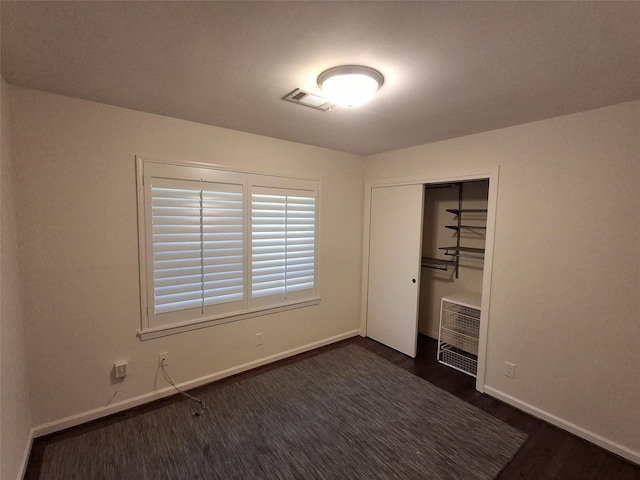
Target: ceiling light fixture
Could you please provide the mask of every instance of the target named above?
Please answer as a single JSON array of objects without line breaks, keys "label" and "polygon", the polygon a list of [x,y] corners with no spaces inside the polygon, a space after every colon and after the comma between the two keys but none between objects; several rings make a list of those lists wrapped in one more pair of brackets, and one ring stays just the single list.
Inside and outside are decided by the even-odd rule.
[{"label": "ceiling light fixture", "polygon": [[317,81],[318,85],[331,102],[341,106],[350,107],[361,105],[369,101],[375,93],[384,83],[384,78],[380,72],[369,67],[352,65],[344,65],[331,68],[321,73],[318,77]]}]

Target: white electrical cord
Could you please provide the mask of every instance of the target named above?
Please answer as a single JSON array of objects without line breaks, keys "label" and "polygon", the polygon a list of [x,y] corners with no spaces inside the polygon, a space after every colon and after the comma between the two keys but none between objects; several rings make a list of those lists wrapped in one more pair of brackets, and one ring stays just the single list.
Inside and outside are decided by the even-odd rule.
[{"label": "white electrical cord", "polygon": [[161,363],[160,366],[163,376],[168,383],[179,393],[184,396],[194,401],[199,403],[202,409],[193,413],[194,416],[199,416],[203,414],[206,410],[206,406],[204,402],[200,399],[185,392],[179,389],[172,380],[165,368],[164,363]]},{"label": "white electrical cord", "polygon": [[126,378],[121,378],[120,381],[116,390],[112,396],[105,405],[105,407],[109,406],[109,405],[115,398],[118,394],[121,386],[125,379]]}]

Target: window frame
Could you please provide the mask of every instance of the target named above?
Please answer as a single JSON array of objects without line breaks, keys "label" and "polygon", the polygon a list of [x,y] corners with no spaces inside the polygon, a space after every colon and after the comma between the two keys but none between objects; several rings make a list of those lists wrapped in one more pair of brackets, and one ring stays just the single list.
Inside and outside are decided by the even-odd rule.
[{"label": "window frame", "polygon": [[[138,337],[145,340],[244,319],[318,304],[320,300],[319,289],[319,213],[320,181],[316,180],[240,171],[218,165],[190,162],[173,162],[145,160],[136,155],[137,198],[138,204],[138,233],[141,316],[141,322]],[[243,268],[244,276],[243,299],[230,306],[222,303],[219,308],[208,309],[211,313],[192,316],[179,309],[176,314],[155,314],[154,309],[154,285],[153,246],[151,212],[151,186],[166,183],[190,183],[194,185],[229,184],[242,186],[243,204]],[[292,190],[296,192],[303,191],[315,199],[313,270],[314,274],[313,287],[282,298],[252,299],[252,190],[266,187],[275,188],[283,191]]]}]

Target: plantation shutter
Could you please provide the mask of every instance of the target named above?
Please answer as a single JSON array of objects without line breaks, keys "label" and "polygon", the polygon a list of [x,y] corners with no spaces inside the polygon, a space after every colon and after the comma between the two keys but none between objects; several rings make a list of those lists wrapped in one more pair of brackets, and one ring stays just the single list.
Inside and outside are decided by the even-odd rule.
[{"label": "plantation shutter", "polygon": [[200,189],[162,187],[152,186],[152,233],[154,313],[159,314],[194,308],[202,308],[202,266]]},{"label": "plantation shutter", "polygon": [[202,212],[203,270],[204,307],[223,303],[243,300],[244,286],[244,252],[243,229],[243,194],[241,185],[225,186],[218,185],[215,191],[206,190],[202,192]]},{"label": "plantation shutter", "polygon": [[251,297],[253,305],[262,305],[311,295],[315,288],[315,251],[316,193],[312,191],[266,187],[253,187],[251,198],[251,228],[252,232],[251,253]]},{"label": "plantation shutter", "polygon": [[318,180],[236,172],[203,164],[194,165],[144,161],[137,157],[138,215],[142,330],[138,333],[143,340],[251,317],[318,303],[317,252]]},{"label": "plantation shutter", "polygon": [[287,224],[286,247],[287,254],[286,261],[286,290],[289,294],[296,291],[309,290],[314,288],[315,268],[315,197],[306,195],[304,191],[298,193],[290,191],[287,197]]},{"label": "plantation shutter", "polygon": [[237,308],[234,302],[244,302],[244,250],[243,185],[158,179],[151,187],[152,260],[153,302],[151,314],[159,324],[168,323],[211,315]]},{"label": "plantation shutter", "polygon": [[286,195],[273,193],[274,189],[263,189],[254,189],[251,202],[252,214],[251,229],[252,233],[251,258],[252,279],[251,284],[252,298],[264,297],[273,295],[284,296],[285,292],[286,252],[285,244],[286,238]]}]

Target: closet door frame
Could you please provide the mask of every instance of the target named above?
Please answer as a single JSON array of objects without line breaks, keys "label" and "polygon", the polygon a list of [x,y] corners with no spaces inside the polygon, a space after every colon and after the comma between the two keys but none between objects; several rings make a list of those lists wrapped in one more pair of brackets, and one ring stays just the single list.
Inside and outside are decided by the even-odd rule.
[{"label": "closet door frame", "polygon": [[408,185],[420,184],[424,185],[442,183],[481,180],[489,180],[487,223],[484,263],[483,268],[482,293],[478,354],[478,364],[476,382],[476,390],[484,394],[485,389],[485,374],[487,351],[487,344],[491,290],[495,225],[497,202],[499,170],[499,166],[493,166],[479,169],[437,174],[427,174],[409,177],[380,179],[369,181],[365,184],[364,199],[364,217],[361,310],[360,329],[360,336],[367,337],[369,274],[369,257],[371,217],[371,203],[372,189],[376,187]]}]

